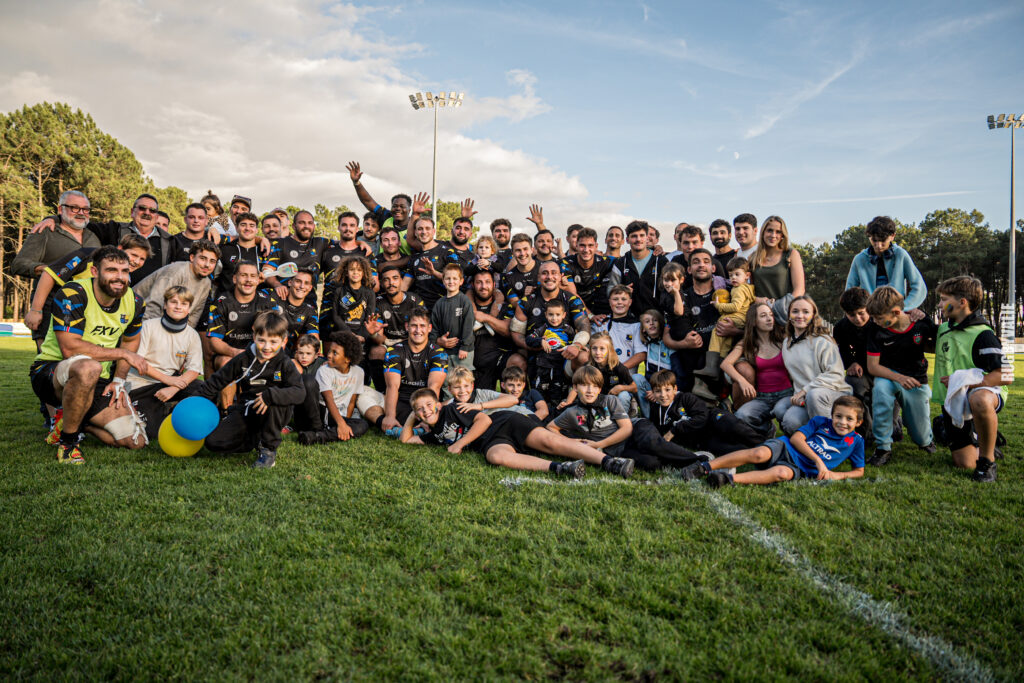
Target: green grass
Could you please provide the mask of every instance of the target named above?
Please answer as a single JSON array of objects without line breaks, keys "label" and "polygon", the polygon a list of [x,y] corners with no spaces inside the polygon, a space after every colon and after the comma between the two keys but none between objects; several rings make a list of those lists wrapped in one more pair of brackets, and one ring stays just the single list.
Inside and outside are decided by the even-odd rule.
[{"label": "green grass", "polygon": [[[0,419],[0,674],[6,678],[361,679],[628,679],[678,678],[933,679],[945,673],[877,627],[842,607],[713,509],[706,493],[670,480],[664,485],[505,485],[506,477],[540,478],[486,466],[481,457],[406,446],[376,435],[332,447],[300,448],[288,437],[271,472],[251,471],[251,456],[166,457],[155,448],[130,453],[87,442],[85,467],[59,466],[46,446],[26,374],[32,354],[27,341],[0,341],[0,372],[8,377]],[[1023,677],[1024,587],[1024,484],[1019,457],[1022,392],[1015,389],[1000,423],[1011,444],[995,485],[978,487],[948,465],[948,454],[927,455],[898,444],[895,463],[858,481],[728,489],[723,494],[766,528],[781,535],[816,567],[904,613],[917,635],[938,636],[1006,681]],[[605,478],[591,468],[587,481]]]}]

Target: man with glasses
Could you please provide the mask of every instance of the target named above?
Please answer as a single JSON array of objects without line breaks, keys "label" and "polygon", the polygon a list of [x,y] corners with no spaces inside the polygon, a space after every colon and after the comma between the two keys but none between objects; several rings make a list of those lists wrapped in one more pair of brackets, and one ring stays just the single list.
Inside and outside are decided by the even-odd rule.
[{"label": "man with glasses", "polygon": [[[85,227],[97,237],[102,245],[117,246],[124,235],[131,234],[138,234],[149,242],[152,254],[141,267],[131,273],[131,284],[135,284],[165,265],[171,262],[174,255],[174,246],[172,237],[167,231],[158,227],[156,223],[159,210],[158,201],[153,195],[145,193],[138,196],[133,205],[130,222],[126,223],[115,221],[99,222],[89,221]],[[55,217],[50,215],[32,228],[31,235],[45,230],[54,231],[56,224]]]},{"label": "man with glasses", "polygon": [[[59,214],[60,224],[54,231],[46,230],[29,234],[11,265],[12,274],[26,277],[33,280],[33,293],[38,283],[38,278],[49,264],[63,258],[76,250],[88,247],[95,248],[101,247],[99,239],[85,228],[89,222],[90,203],[86,195],[79,191],[69,190],[60,195],[59,202]],[[42,317],[41,323],[33,330],[32,337],[38,348],[45,336],[49,327],[49,309],[30,311]]]}]

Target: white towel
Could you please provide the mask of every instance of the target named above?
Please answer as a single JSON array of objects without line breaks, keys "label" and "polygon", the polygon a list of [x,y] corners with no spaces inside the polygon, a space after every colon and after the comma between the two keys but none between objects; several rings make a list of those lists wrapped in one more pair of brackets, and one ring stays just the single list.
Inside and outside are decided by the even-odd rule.
[{"label": "white towel", "polygon": [[[947,388],[947,393],[944,403],[944,407],[955,427],[962,428],[966,421],[973,419],[970,407],[968,387],[979,383],[984,379],[985,373],[978,368],[956,370],[949,378]],[[991,391],[998,394],[998,388],[992,387],[977,387],[977,388]]]}]

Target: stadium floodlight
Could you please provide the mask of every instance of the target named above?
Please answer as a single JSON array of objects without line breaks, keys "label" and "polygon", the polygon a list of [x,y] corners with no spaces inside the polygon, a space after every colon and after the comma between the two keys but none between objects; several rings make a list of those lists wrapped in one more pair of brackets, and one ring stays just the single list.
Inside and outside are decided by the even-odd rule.
[{"label": "stadium floodlight", "polygon": [[988,128],[1010,128],[1011,132],[1010,185],[1010,225],[1008,302],[1012,311],[1014,336],[1016,332],[1016,312],[1017,314],[1015,281],[1016,259],[1016,246],[1015,241],[1016,227],[1014,195],[1015,191],[1015,146],[1014,131],[1024,123],[1024,114],[1017,115],[1011,114],[998,114],[993,124],[993,116],[987,116]]},{"label": "stadium floodlight", "polygon": [[452,107],[458,107],[462,105],[465,93],[452,91],[447,92],[443,91],[437,94],[428,91],[424,94],[418,92],[409,96],[413,109],[418,110],[428,107],[433,108],[434,114],[433,166],[431,199],[432,203],[432,218],[436,227],[437,221],[437,193],[436,189],[437,171],[437,112],[438,108],[447,106]]}]

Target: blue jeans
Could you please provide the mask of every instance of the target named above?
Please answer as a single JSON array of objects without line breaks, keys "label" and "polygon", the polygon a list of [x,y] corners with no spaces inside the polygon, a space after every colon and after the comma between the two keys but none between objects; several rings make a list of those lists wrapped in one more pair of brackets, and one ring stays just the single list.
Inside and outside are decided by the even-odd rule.
[{"label": "blue jeans", "polygon": [[758,393],[756,397],[736,410],[735,415],[746,423],[770,436],[774,434],[772,427],[772,421],[773,417],[781,422],[788,408],[792,405],[790,399],[794,393],[792,387],[776,392]]},{"label": "blue jeans", "polygon": [[632,378],[636,384],[637,388],[637,400],[642,417],[646,418],[650,418],[650,410],[649,403],[645,394],[653,389],[648,379],[643,375],[637,373],[632,375]]},{"label": "blue jeans", "polygon": [[873,433],[877,448],[883,450],[891,450],[893,409],[894,400],[899,401],[902,408],[903,422],[915,444],[922,446],[929,445],[933,440],[930,415],[931,388],[927,383],[915,389],[905,389],[895,381],[875,376],[873,390],[872,405]]}]

